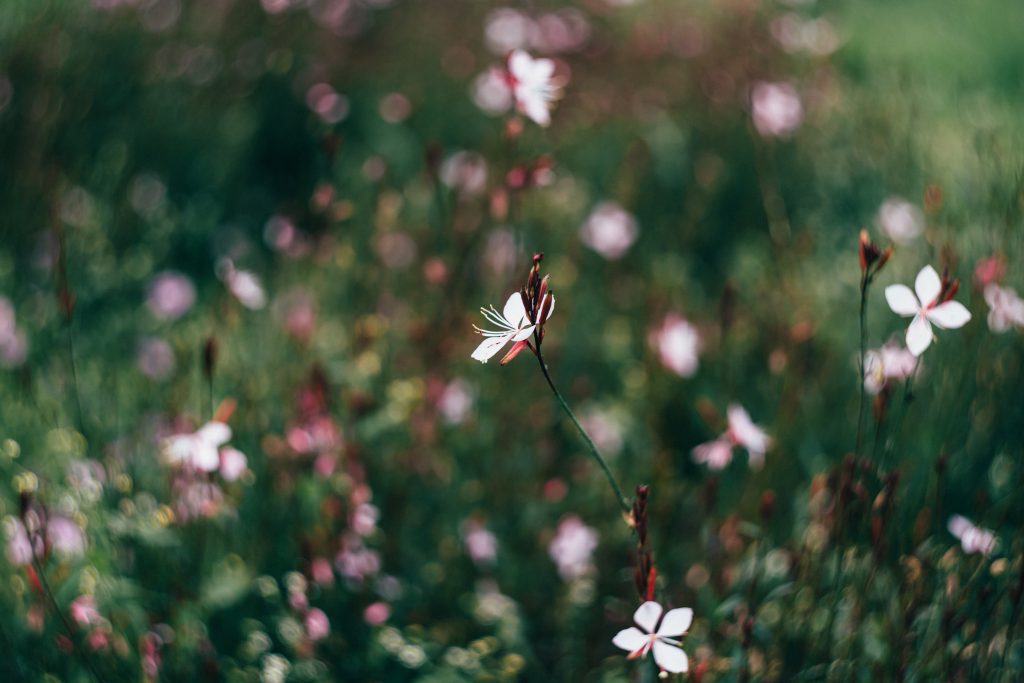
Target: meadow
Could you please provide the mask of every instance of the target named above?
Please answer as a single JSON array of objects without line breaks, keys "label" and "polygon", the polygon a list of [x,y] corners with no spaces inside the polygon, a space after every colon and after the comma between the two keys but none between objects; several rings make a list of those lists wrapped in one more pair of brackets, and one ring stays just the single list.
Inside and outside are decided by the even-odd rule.
[{"label": "meadow", "polygon": [[1024,681],[1024,444],[1024,48],[1024,6],[1013,0],[571,0],[3,0],[0,20],[0,681],[481,682]]}]

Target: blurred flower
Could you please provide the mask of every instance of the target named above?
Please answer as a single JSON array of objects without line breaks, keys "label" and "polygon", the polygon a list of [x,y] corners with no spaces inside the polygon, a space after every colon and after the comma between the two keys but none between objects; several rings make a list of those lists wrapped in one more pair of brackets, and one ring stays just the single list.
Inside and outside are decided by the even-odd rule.
[{"label": "blurred flower", "polygon": [[791,53],[804,52],[819,56],[827,56],[836,50],[839,46],[840,41],[835,29],[827,19],[822,18],[803,20],[798,14],[790,12],[772,21],[770,27],[773,36],[784,50]]},{"label": "blurred flower", "polygon": [[610,457],[617,455],[624,445],[624,425],[622,416],[616,411],[608,409],[598,408],[587,412],[581,419],[584,428],[600,451]]},{"label": "blurred flower", "polygon": [[395,271],[409,267],[416,259],[418,250],[415,240],[405,231],[395,230],[378,235],[374,243],[375,249],[379,257],[385,266]]},{"label": "blurred flower", "polygon": [[467,552],[476,565],[491,564],[495,561],[497,552],[497,539],[478,519],[470,518],[462,524],[462,536]]},{"label": "blurred flower", "polygon": [[922,233],[924,226],[924,214],[918,207],[899,197],[890,197],[883,202],[879,210],[877,220],[879,229],[897,244],[906,245],[910,243]]},{"label": "blurred flower", "polygon": [[81,527],[70,518],[58,515],[54,515],[47,520],[46,529],[46,539],[48,544],[59,554],[66,557],[77,556],[84,553],[86,544],[86,537]]},{"label": "blurred flower", "polygon": [[472,88],[472,97],[476,105],[485,112],[494,115],[502,114],[509,110],[513,103],[513,93],[507,82],[507,78],[503,69],[494,67],[479,75],[474,81]]},{"label": "blurred flower", "polygon": [[751,93],[752,116],[755,127],[762,136],[785,137],[791,135],[801,126],[803,119],[803,107],[796,90],[792,85],[784,82],[773,83],[759,82],[753,85]]},{"label": "blurred flower", "polygon": [[349,113],[349,103],[346,97],[338,93],[330,84],[320,82],[311,86],[306,93],[306,105],[321,118],[325,123],[332,124],[340,123]]},{"label": "blurred flower", "polygon": [[560,97],[560,86],[555,83],[553,79],[555,65],[553,61],[548,59],[534,59],[523,50],[514,50],[507,59],[508,78],[517,109],[541,126],[547,126],[550,122],[550,108],[552,103]]},{"label": "blurred flower", "polygon": [[154,337],[147,337],[140,341],[136,357],[136,363],[140,372],[147,377],[154,380],[164,380],[174,371],[176,363],[174,351],[168,342],[163,339]]},{"label": "blurred flower", "polygon": [[341,549],[335,558],[335,565],[342,576],[356,583],[360,583],[369,577],[376,575],[380,569],[380,558],[378,553],[365,547],[361,538],[355,534],[347,533],[343,536]]},{"label": "blurred flower", "polygon": [[917,366],[918,360],[910,351],[898,345],[890,343],[885,345],[876,351],[869,351],[865,354],[864,365],[864,381],[865,389],[872,395],[879,393],[890,380],[904,380],[913,375]]},{"label": "blurred flower", "polygon": [[585,524],[578,516],[570,514],[564,517],[559,523],[557,533],[548,546],[549,555],[556,564],[560,575],[564,581],[571,581],[591,573],[594,568],[590,558],[598,544],[599,537],[596,531]]},{"label": "blurred flower", "polygon": [[80,626],[95,624],[101,619],[100,615],[96,607],[96,602],[94,596],[88,595],[81,595],[72,602],[69,609],[71,619]]},{"label": "blurred flower", "polygon": [[272,308],[272,312],[279,323],[290,336],[301,341],[306,341],[312,336],[316,323],[316,309],[314,297],[304,289],[293,289],[275,298]]},{"label": "blurred flower", "polygon": [[771,447],[772,440],[763,429],[754,424],[746,410],[738,404],[731,404],[727,410],[728,427],[725,433],[717,439],[697,446],[691,451],[694,462],[708,465],[711,469],[721,470],[731,462],[733,448],[737,446],[743,447],[748,451],[750,466],[755,469],[762,467],[767,450]]},{"label": "blurred flower", "polygon": [[524,13],[512,8],[502,7],[491,12],[486,18],[484,33],[487,46],[494,54],[504,55],[513,50],[522,48],[531,47],[533,34],[537,31],[537,26],[531,18]]},{"label": "blurred flower", "polygon": [[981,259],[977,262],[974,273],[975,281],[979,288],[983,289],[990,284],[1000,282],[1005,275],[1006,267],[1005,258],[1002,254],[998,253],[989,257]]},{"label": "blurred flower", "polygon": [[225,510],[224,497],[223,491],[217,484],[189,477],[182,477],[177,479],[174,485],[176,496],[174,503],[174,509],[176,517],[183,522],[204,518],[213,518]]},{"label": "blurred flower", "polygon": [[906,345],[912,354],[919,356],[926,350],[933,340],[932,323],[943,329],[957,329],[966,324],[971,318],[970,312],[960,303],[949,300],[955,290],[947,292],[936,271],[929,265],[920,271],[915,281],[916,294],[904,285],[889,285],[885,291],[885,297],[892,311],[904,317],[913,317],[906,334]]},{"label": "blurred flower", "polygon": [[86,537],[82,529],[71,519],[58,515],[51,516],[44,524],[45,533],[39,533],[40,524],[39,519],[32,511],[26,518],[32,528],[31,538],[22,520],[14,517],[8,517],[6,522],[7,538],[6,554],[9,561],[16,565],[32,565],[34,555],[41,560],[51,549],[63,557],[79,556],[84,553],[86,545]]},{"label": "blurred flower", "polygon": [[228,482],[233,482],[242,476],[247,470],[247,458],[242,452],[232,447],[225,447],[220,449],[220,466],[219,471],[222,478]]},{"label": "blurred flower", "polygon": [[473,392],[469,384],[462,379],[455,379],[445,386],[438,401],[438,409],[447,423],[455,425],[463,423],[471,412],[474,402]]},{"label": "blurred flower", "polygon": [[975,525],[968,519],[959,515],[953,515],[948,522],[948,531],[960,541],[964,552],[970,554],[980,553],[987,556],[998,547],[998,540],[992,531]]},{"label": "blurred flower", "polygon": [[580,235],[583,243],[609,260],[615,260],[621,258],[636,240],[638,231],[636,219],[616,202],[606,201],[598,204],[580,228]]},{"label": "blurred flower", "polygon": [[384,602],[379,601],[371,604],[366,607],[363,613],[364,620],[368,625],[377,626],[384,624],[390,617],[391,610],[388,604]]},{"label": "blurred flower", "polygon": [[651,334],[651,340],[658,353],[661,363],[681,377],[692,377],[698,369],[698,355],[701,348],[701,340],[696,327],[680,316],[673,313],[666,316],[659,327]]},{"label": "blurred flower", "polygon": [[165,438],[162,443],[162,450],[165,458],[170,464],[185,465],[202,471],[211,472],[217,470],[220,466],[221,461],[218,449],[231,439],[231,429],[224,423],[211,421],[192,434],[181,434]]},{"label": "blurred flower", "polygon": [[24,333],[17,327],[14,307],[10,300],[0,294],[0,363],[7,367],[17,367],[24,363],[27,357],[28,346]]},{"label": "blurred flower", "polygon": [[262,309],[266,304],[266,294],[257,276],[249,271],[236,269],[231,259],[224,258],[218,263],[217,272],[218,277],[224,282],[228,289],[243,306],[252,310]]},{"label": "blurred flower", "polygon": [[[519,292],[514,292],[508,298],[501,314],[492,306],[488,309],[480,309],[485,318],[500,329],[496,331],[484,330],[474,325],[474,329],[485,338],[470,356],[484,363],[496,354],[510,341],[520,342],[528,339],[533,333],[536,326],[530,319],[523,302],[523,295]],[[552,299],[552,304],[547,313],[546,321],[553,312],[554,304]]]},{"label": "blurred flower", "polygon": [[633,627],[620,631],[613,640],[614,645],[630,652],[629,659],[643,658],[652,649],[655,663],[663,670],[672,673],[685,673],[688,669],[688,657],[681,648],[681,642],[672,639],[686,634],[693,620],[693,611],[689,608],[681,608],[670,610],[661,620],[663,609],[657,602],[649,601],[642,604],[634,614],[634,621],[641,629]]},{"label": "blurred flower", "polygon": [[470,151],[458,151],[445,159],[440,168],[440,178],[444,184],[466,196],[472,196],[479,195],[486,187],[488,172],[486,160],[479,153]]},{"label": "blurred flower", "polygon": [[356,507],[351,516],[350,523],[351,529],[361,536],[370,536],[376,529],[380,513],[377,507],[368,503],[360,503]]},{"label": "blurred flower", "polygon": [[310,640],[315,642],[323,639],[329,635],[330,631],[330,623],[326,614],[320,608],[311,608],[305,616],[304,623],[307,635]]},{"label": "blurred flower", "polygon": [[154,316],[163,320],[174,320],[179,318],[190,310],[196,300],[196,291],[190,279],[179,273],[171,271],[165,271],[155,276],[150,282],[147,293],[147,304]]},{"label": "blurred flower", "polygon": [[990,309],[987,319],[990,330],[999,333],[1005,332],[1012,327],[1024,327],[1024,302],[1014,289],[1001,287],[993,282],[985,286],[984,293],[984,298]]}]

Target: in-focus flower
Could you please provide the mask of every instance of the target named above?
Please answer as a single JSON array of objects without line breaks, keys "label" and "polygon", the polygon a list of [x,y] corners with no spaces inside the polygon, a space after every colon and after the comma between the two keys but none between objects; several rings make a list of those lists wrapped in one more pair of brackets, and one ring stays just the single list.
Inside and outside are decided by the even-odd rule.
[{"label": "in-focus flower", "polygon": [[745,409],[737,404],[731,404],[727,410],[728,428],[718,439],[699,445],[692,450],[693,461],[702,464],[706,464],[712,469],[718,470],[723,469],[731,462],[733,448],[739,446],[748,450],[750,466],[758,470],[763,466],[765,454],[771,446],[772,441],[765,431],[754,423]]},{"label": "in-focus flower", "polygon": [[984,298],[990,309],[987,319],[990,330],[997,333],[1002,333],[1013,327],[1024,327],[1024,302],[1014,289],[1001,287],[993,282],[985,286],[984,293]]},{"label": "in-focus flower", "polygon": [[580,235],[582,242],[608,260],[616,260],[624,256],[637,237],[638,229],[636,219],[616,202],[606,201],[598,204],[580,228]]},{"label": "in-focus flower", "polygon": [[759,82],[754,85],[751,92],[751,99],[753,122],[756,129],[763,137],[786,137],[795,132],[802,123],[804,114],[802,105],[796,90],[792,85],[783,82],[775,83]]},{"label": "in-focus flower", "polygon": [[591,573],[594,567],[591,558],[599,540],[596,530],[586,525],[578,516],[569,514],[559,522],[557,533],[548,546],[549,555],[556,564],[561,578],[566,581],[571,581]]},{"label": "in-focus flower", "polygon": [[953,515],[948,522],[948,529],[961,543],[964,552],[970,554],[980,553],[986,555],[994,551],[999,543],[993,531],[975,525],[968,519],[960,515]]},{"label": "in-focus flower", "polygon": [[924,228],[924,215],[918,207],[900,197],[890,197],[883,202],[879,210],[877,220],[880,230],[897,244],[904,245],[909,244],[921,234]]},{"label": "in-focus flower", "polygon": [[688,659],[677,638],[685,634],[691,625],[693,618],[693,611],[689,608],[680,608],[671,610],[662,617],[663,609],[656,601],[646,601],[634,612],[634,620],[640,628],[632,627],[622,630],[614,637],[613,644],[622,649],[629,651],[629,659],[643,658],[651,650],[655,661],[661,669],[671,673],[685,673],[688,669]]},{"label": "in-focus flower", "polygon": [[660,360],[663,365],[681,377],[692,377],[698,369],[698,356],[701,346],[701,341],[696,327],[683,318],[675,314],[668,314],[651,336],[651,343],[657,351]]},{"label": "in-focus flower", "polygon": [[958,288],[958,281],[948,281],[944,284],[930,264],[920,271],[915,281],[915,292],[903,285],[889,285],[885,291],[885,297],[892,311],[904,317],[913,317],[906,334],[907,347],[913,355],[919,356],[926,350],[933,340],[932,323],[943,329],[957,329],[966,324],[971,318],[971,314],[961,303],[950,300]]},{"label": "in-focus flower", "polygon": [[482,313],[488,321],[497,326],[499,330],[484,330],[474,325],[474,329],[486,338],[470,356],[475,359],[485,363],[510,341],[516,342],[502,360],[502,366],[514,359],[522,350],[530,345],[528,340],[532,334],[537,345],[534,351],[538,354],[544,335],[544,325],[553,312],[555,304],[553,293],[549,289],[549,276],[540,277],[540,265],[544,254],[534,254],[532,267],[525,288],[510,295],[500,315],[492,305],[489,310],[481,308]]},{"label": "in-focus flower", "polygon": [[192,434],[181,434],[169,437],[163,440],[162,449],[165,459],[172,464],[186,465],[198,470],[212,472],[221,467],[219,448],[231,439],[231,429],[224,423],[211,421]]},{"label": "in-focus flower", "polygon": [[904,380],[913,375],[918,364],[918,359],[908,350],[895,344],[890,343],[885,345],[876,351],[869,351],[865,354],[864,365],[864,382],[866,391],[872,395],[879,393],[890,380]]}]

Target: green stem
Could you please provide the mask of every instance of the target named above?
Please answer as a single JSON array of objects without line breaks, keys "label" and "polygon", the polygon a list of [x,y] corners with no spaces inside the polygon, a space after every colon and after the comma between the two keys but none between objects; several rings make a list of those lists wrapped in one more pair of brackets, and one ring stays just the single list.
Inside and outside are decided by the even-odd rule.
[{"label": "green stem", "polygon": [[856,446],[856,452],[858,456],[862,455],[863,430],[866,401],[865,373],[866,337],[866,305],[869,280],[866,273],[861,277],[859,319],[860,337],[860,350],[858,367],[860,375],[858,379],[860,388],[860,396],[857,427]]},{"label": "green stem", "polygon": [[536,354],[543,374],[550,388],[558,402],[575,426],[593,458],[601,468],[614,492],[618,503],[623,512],[627,514],[631,511],[631,505],[623,493],[608,465],[570,407],[555,386],[542,355],[538,344],[536,348]]}]

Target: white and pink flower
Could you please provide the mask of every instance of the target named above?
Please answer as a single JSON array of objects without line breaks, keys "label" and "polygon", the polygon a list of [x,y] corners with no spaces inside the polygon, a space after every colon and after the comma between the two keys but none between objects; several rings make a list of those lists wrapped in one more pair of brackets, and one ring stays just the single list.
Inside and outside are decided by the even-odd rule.
[{"label": "white and pink flower", "polygon": [[733,448],[739,446],[748,450],[750,467],[760,469],[763,465],[766,452],[771,446],[772,440],[763,429],[754,423],[745,409],[737,404],[731,404],[727,410],[728,428],[719,438],[696,446],[692,452],[693,460],[714,470],[724,469],[731,461]]},{"label": "white and pink flower", "polygon": [[634,620],[640,628],[632,627],[621,631],[613,638],[613,644],[622,649],[629,651],[629,659],[637,659],[645,656],[652,651],[655,662],[661,669],[670,673],[683,673],[688,671],[688,657],[681,647],[681,642],[675,639],[686,634],[693,621],[693,610],[689,608],[680,608],[671,610],[663,615],[663,609],[659,603],[648,601],[641,605],[634,614]]},{"label": "white and pink flower", "polygon": [[979,554],[988,555],[998,547],[998,539],[991,530],[976,526],[972,521],[960,515],[953,515],[948,521],[948,531],[960,541],[963,551],[968,554]]},{"label": "white and pink flower", "polygon": [[697,328],[685,319],[678,315],[671,313],[664,318],[661,324],[651,335],[651,343],[658,353],[659,359],[664,366],[681,377],[692,377],[698,369],[698,358],[701,347],[701,341]]},{"label": "white and pink flower", "polygon": [[994,282],[990,282],[984,288],[984,298],[990,309],[987,318],[988,326],[992,332],[1001,333],[1015,327],[1024,328],[1024,302],[1014,289],[1001,287]]},{"label": "white and pink flower", "polygon": [[561,95],[562,84],[555,79],[555,63],[549,59],[535,59],[523,50],[517,49],[510,52],[503,67],[495,67],[481,75],[474,84],[474,99],[481,108],[490,113],[499,114],[513,106],[520,112],[541,126],[550,125],[550,111],[553,104]]},{"label": "white and pink flower", "polygon": [[913,317],[906,334],[906,346],[914,356],[920,356],[930,345],[934,337],[932,324],[944,329],[956,329],[965,325],[971,318],[970,312],[959,302],[944,299],[943,284],[934,268],[929,265],[922,269],[916,278],[914,292],[904,285],[891,285],[885,289],[885,297],[892,311],[904,317]]},{"label": "white and pink flower", "polygon": [[[523,301],[523,297],[520,292],[514,292],[508,298],[501,314],[492,306],[488,309],[481,308],[481,312],[488,321],[498,327],[498,330],[484,330],[474,325],[474,329],[485,338],[470,356],[484,364],[510,342],[524,342],[530,338],[537,325],[531,321]],[[552,296],[551,304],[544,319],[549,319],[554,309],[554,300]]]}]

